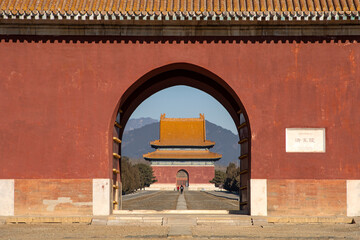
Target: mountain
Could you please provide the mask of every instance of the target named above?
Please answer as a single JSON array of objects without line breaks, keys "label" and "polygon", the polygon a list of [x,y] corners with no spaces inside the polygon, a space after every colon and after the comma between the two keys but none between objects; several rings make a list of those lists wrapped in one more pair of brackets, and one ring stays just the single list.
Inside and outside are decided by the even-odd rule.
[{"label": "mountain", "polygon": [[222,154],[222,158],[215,165],[228,166],[229,162],[239,163],[238,157],[240,156],[240,147],[238,143],[239,139],[238,136],[230,131],[208,121],[206,121],[206,138],[212,141],[215,141],[215,146],[210,150],[217,153]]},{"label": "mountain", "polygon": [[146,118],[130,119],[127,123],[125,127],[124,132],[128,132],[132,130],[140,128],[146,125],[158,122],[157,120],[147,117]]},{"label": "mountain", "polygon": [[[159,139],[159,122],[155,120],[157,122],[144,125],[144,126],[127,131],[124,132],[122,139],[122,155],[135,159],[143,158],[142,157],[143,154],[154,151],[154,149],[150,146],[149,142],[154,140]],[[221,159],[215,165],[223,166],[227,166],[231,162],[239,163],[238,157],[240,152],[239,147],[238,140],[238,136],[230,131],[208,121],[206,121],[206,134],[208,140],[215,141],[215,145],[210,151],[216,152],[223,155]],[[140,126],[139,122],[136,126]]]}]

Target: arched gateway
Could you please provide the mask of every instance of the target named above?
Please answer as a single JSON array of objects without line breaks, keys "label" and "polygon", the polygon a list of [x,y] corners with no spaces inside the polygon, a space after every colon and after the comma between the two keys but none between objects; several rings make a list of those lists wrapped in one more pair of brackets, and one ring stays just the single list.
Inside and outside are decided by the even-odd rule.
[{"label": "arched gateway", "polygon": [[176,187],[180,187],[181,185],[185,187],[189,187],[189,175],[187,171],[183,170],[179,170],[176,175]]},{"label": "arched gateway", "polygon": [[240,193],[240,209],[249,214],[250,208],[250,160],[250,127],[247,115],[245,109],[236,93],[227,85],[225,81],[209,71],[203,68],[191,64],[183,63],[178,63],[165,66],[154,70],[146,74],[141,78],[126,91],[121,98],[115,121],[113,135],[114,142],[113,167],[113,185],[117,187],[113,189],[113,208],[117,209],[121,206],[119,194],[121,187],[119,180],[121,148],[120,145],[123,132],[123,128],[133,112],[141,102],[151,95],[165,88],[178,85],[185,85],[199,89],[211,95],[221,103],[227,110],[237,126],[239,137],[239,144],[241,144],[239,159],[241,160],[240,169],[241,169],[240,176],[241,180]]},{"label": "arched gateway", "polygon": [[241,208],[256,216],[360,216],[360,152],[359,97],[360,55],[359,0],[322,2],[310,0],[300,6],[298,1],[274,1],[269,4],[265,1],[223,1],[218,4],[191,4],[187,1],[168,2],[149,1],[145,4],[134,4],[130,1],[95,1],[88,5],[79,0],[51,1],[0,0],[0,113],[0,216],[49,215],[107,215],[119,206],[119,169],[120,149],[123,129],[131,114],[141,102],[155,92],[171,86],[185,85],[199,89],[213,96],[226,108],[238,128],[241,164]]}]

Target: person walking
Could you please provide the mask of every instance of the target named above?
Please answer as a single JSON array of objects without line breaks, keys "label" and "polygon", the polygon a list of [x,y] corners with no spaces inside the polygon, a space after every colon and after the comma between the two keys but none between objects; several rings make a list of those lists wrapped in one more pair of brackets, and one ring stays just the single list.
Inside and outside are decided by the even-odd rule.
[{"label": "person walking", "polygon": [[181,194],[183,194],[183,193],[184,188],[182,184],[180,187]]}]

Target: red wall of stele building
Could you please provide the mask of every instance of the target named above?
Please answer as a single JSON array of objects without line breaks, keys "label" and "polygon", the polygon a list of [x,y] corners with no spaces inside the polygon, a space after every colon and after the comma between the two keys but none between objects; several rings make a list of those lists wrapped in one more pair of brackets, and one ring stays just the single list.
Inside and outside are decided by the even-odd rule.
[{"label": "red wall of stele building", "polygon": [[[251,177],[265,179],[360,179],[360,173],[360,132],[358,104],[360,100],[360,44],[355,42],[313,41],[257,41],[223,42],[219,41],[187,42],[151,42],[113,41],[35,41],[29,40],[17,41],[0,39],[0,179],[22,179],[51,178],[55,179],[110,178],[112,155],[112,127],[117,106],[123,93],[143,75],[157,68],[175,63],[186,63],[198,66],[217,75],[231,87],[242,102],[249,117],[251,128]],[[285,129],[294,127],[326,128],[326,153],[285,153]]]},{"label": "red wall of stele building", "polygon": [[215,171],[214,166],[152,166],[152,168],[154,172],[154,176],[156,176],[157,181],[155,184],[157,183],[162,184],[176,184],[176,175],[180,170],[184,170],[188,173],[189,179],[189,185],[194,184],[210,184],[209,181],[213,179],[215,175]]}]

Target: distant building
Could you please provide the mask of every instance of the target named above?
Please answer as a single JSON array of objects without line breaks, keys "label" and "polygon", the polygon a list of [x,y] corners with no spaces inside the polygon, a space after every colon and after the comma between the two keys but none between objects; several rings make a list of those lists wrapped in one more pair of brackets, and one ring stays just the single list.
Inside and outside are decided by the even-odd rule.
[{"label": "distant building", "polygon": [[144,159],[150,161],[156,177],[158,181],[150,187],[152,188],[173,190],[175,188],[182,185],[186,187],[190,190],[215,189],[215,185],[208,182],[214,178],[214,162],[220,160],[222,155],[209,151],[216,143],[206,139],[205,120],[204,115],[200,113],[200,118],[165,118],[165,114],[162,114],[160,120],[160,139],[150,142],[151,146],[156,149],[154,152],[148,153],[143,155]]}]

